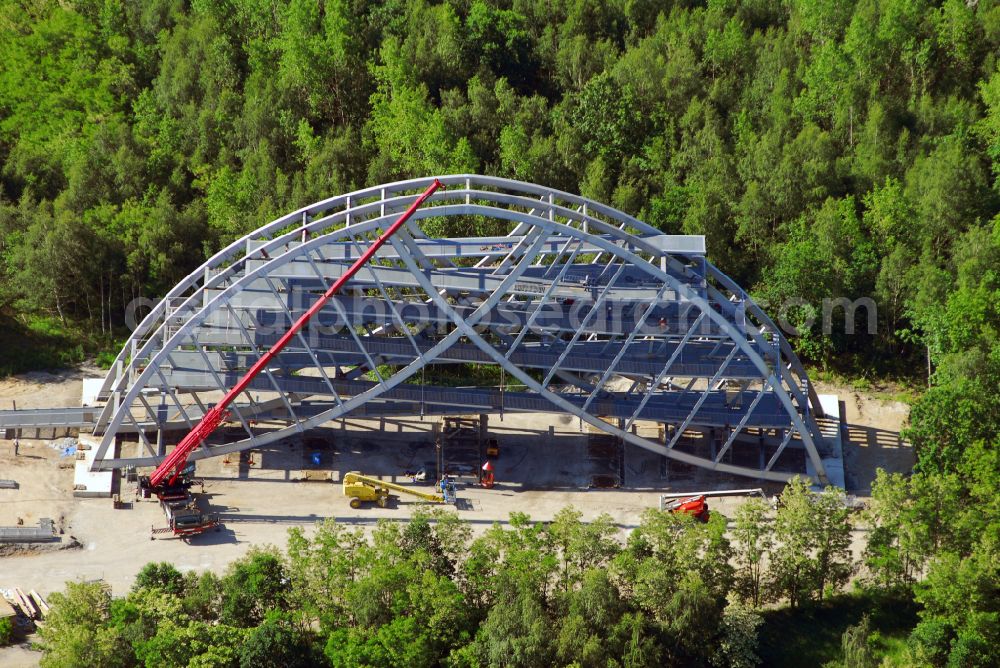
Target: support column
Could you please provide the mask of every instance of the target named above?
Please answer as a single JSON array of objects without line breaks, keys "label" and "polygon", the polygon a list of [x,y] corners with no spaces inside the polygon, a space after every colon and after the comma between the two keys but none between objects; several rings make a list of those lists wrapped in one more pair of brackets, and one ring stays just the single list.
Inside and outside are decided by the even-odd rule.
[{"label": "support column", "polygon": [[[626,449],[624,439],[618,437],[616,440],[616,461],[618,478],[620,487],[624,487],[625,483],[625,463],[624,459]],[[617,427],[623,431],[627,429],[625,418],[618,418]]]},{"label": "support column", "polygon": [[[669,458],[662,454],[659,458],[660,477],[665,480],[669,480]],[[668,442],[667,433],[669,426],[667,423],[661,423],[660,428],[660,441],[662,445]]]},{"label": "support column", "polygon": [[443,441],[441,433],[441,423],[437,419],[433,424],[432,432],[435,446],[435,461],[437,477],[437,482],[443,479]]}]

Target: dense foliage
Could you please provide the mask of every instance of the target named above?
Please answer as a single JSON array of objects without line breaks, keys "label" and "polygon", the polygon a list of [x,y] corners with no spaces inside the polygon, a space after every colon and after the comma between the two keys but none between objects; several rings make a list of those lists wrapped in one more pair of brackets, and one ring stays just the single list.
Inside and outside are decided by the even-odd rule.
[{"label": "dense foliage", "polygon": [[[706,525],[689,516],[650,511],[625,538],[607,515],[585,524],[579,512],[567,507],[545,524],[515,512],[506,527],[496,524],[474,539],[469,525],[450,512],[417,510],[409,523],[381,522],[370,532],[328,521],[309,534],[291,528],[286,551],[254,549],[219,578],[210,573],[182,575],[170,565],[151,563],[142,569],[129,595],[116,599],[99,583],[73,583],[50,599],[53,611],[42,630],[45,666],[175,666],[439,666],[756,666],[757,631],[762,621],[750,598],[729,594],[748,574],[742,560],[730,561],[735,547],[726,536],[726,518],[716,513]],[[774,522],[757,517],[756,530],[783,545],[763,554],[768,564],[758,602],[792,596],[799,602],[818,598],[840,586],[853,565],[842,546],[851,529],[845,511],[824,520],[831,504],[842,506],[842,492],[832,489],[814,497],[802,481],[792,483]],[[782,540],[782,526],[809,525],[808,536],[794,543]]]},{"label": "dense foliage", "polygon": [[1000,543],[1000,458],[996,447],[988,448],[978,442],[964,452],[956,472],[921,471],[909,477],[879,471],[872,490],[872,504],[868,512],[870,532],[864,557],[867,587],[880,591],[896,592],[902,599],[912,597],[920,605],[920,621],[908,639],[916,662],[924,666],[1000,666]]},{"label": "dense foliage", "polygon": [[[808,359],[858,370],[935,371],[933,390],[914,412],[913,441],[937,463],[954,468],[964,443],[991,436],[1000,420],[1000,282],[1000,6],[993,0],[897,0],[671,3],[652,1],[333,0],[157,1],[0,2],[0,314],[57,317],[103,333],[121,326],[125,304],[137,295],[158,296],[220,245],[284,212],[333,193],[401,177],[460,171],[492,173],[543,183],[609,202],[667,231],[706,234],[712,259],[800,330],[795,344]],[[823,331],[823,299],[874,297],[878,312],[876,334],[866,334],[867,309],[857,309],[856,334],[848,335],[844,309],[834,308]]]},{"label": "dense foliage", "polygon": [[13,621],[9,618],[0,619],[0,647],[4,646],[10,643],[13,637],[14,632]]},{"label": "dense foliage", "polygon": [[[706,234],[711,259],[801,332],[793,341],[808,362],[869,374],[902,373],[932,386],[915,401],[908,436],[918,452],[917,474],[878,478],[861,581],[918,605],[920,620],[905,649],[912,664],[996,666],[998,611],[1000,364],[1000,7],[995,0],[712,0],[706,3],[647,0],[387,0],[0,1],[0,370],[16,325],[69,351],[18,355],[39,365],[79,358],[74,340],[121,331],[123,306],[136,295],[158,296],[223,243],[320,197],[400,177],[463,171],[499,174],[583,193],[638,215],[663,231]],[[776,597],[800,607],[842,585],[852,571],[833,505],[810,521],[816,503],[799,499],[771,524],[760,507],[742,509],[726,539],[717,525],[683,527],[650,516],[621,549],[608,540],[609,527],[566,521],[543,528],[522,518],[471,543],[455,523],[385,525],[366,542],[342,527],[326,527],[315,540],[293,535],[286,555],[255,553],[221,581],[151,569],[126,599],[113,599],[91,584],[70,586],[64,622],[73,642],[53,642],[46,660],[60,666],[60,652],[86,651],[87,663],[137,661],[150,665],[292,665],[324,657],[336,665],[449,661],[454,665],[559,663],[645,665],[745,661],[754,615],[723,600],[729,584],[751,608]],[[868,297],[878,305],[878,330],[865,334],[863,308],[853,336],[839,308],[828,333],[823,330],[822,299]],[[872,663],[868,622],[860,619],[843,639],[843,655],[856,666]],[[707,550],[733,566],[708,573]]]},{"label": "dense foliage", "polygon": [[[158,296],[222,244],[281,213],[335,193],[400,177],[461,171],[492,173],[543,183],[612,203],[666,231],[706,234],[712,259],[801,332],[795,343],[807,359],[864,373],[936,371],[933,390],[914,412],[914,443],[953,468],[963,443],[991,435],[1000,419],[1000,352],[996,344],[1000,305],[1000,6],[993,0],[898,0],[666,3],[653,0],[571,1],[285,0],[0,2],[0,314],[34,323],[48,314],[78,327],[78,334],[120,330],[125,305],[136,295]],[[823,330],[823,299],[871,296],[878,306],[877,332],[866,334],[866,308],[858,309],[855,335],[847,335],[844,309],[832,309],[830,333]],[[37,356],[36,363],[78,358],[72,354]]]},{"label": "dense foliage", "polygon": [[[782,645],[808,647],[811,654],[798,658],[790,651],[778,662],[817,666],[816,659],[842,657],[845,666],[878,665],[879,656],[888,654],[892,666],[996,666],[1000,631],[1000,574],[997,556],[998,502],[973,483],[976,506],[952,503],[962,484],[950,480],[950,493],[924,474],[909,479],[881,474],[875,486],[873,506],[861,520],[871,533],[861,561],[850,550],[852,523],[842,491],[832,487],[816,494],[798,477],[788,484],[775,511],[758,499],[746,501],[731,520],[715,512],[704,525],[689,516],[648,510],[637,527],[624,533],[606,514],[584,523],[579,512],[567,507],[543,524],[519,513],[473,537],[471,526],[454,513],[417,507],[408,523],[381,521],[372,531],[327,521],[311,532],[291,528],[286,549],[254,548],[220,578],[210,573],[182,573],[166,562],[145,565],[127,596],[116,598],[99,582],[68,584],[66,593],[50,596],[52,611],[41,630],[42,666],[241,666],[525,666],[756,666],[762,653],[775,657]],[[818,623],[815,629],[847,628],[832,650],[816,640],[794,615],[807,618],[843,606],[837,594],[854,574],[868,608]],[[869,615],[893,618],[897,648],[887,652]],[[766,618],[767,645],[759,645],[758,634]],[[765,604],[786,602],[791,606],[767,612]]]}]

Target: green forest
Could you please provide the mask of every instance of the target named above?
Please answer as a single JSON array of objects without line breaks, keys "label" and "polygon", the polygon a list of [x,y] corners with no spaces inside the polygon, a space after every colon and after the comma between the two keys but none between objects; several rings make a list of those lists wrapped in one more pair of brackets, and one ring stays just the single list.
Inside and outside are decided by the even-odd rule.
[{"label": "green forest", "polygon": [[[850,551],[852,519],[841,490],[831,487],[816,495],[800,477],[790,481],[774,516],[764,499],[746,500],[731,519],[714,512],[707,523],[650,508],[623,541],[610,515],[583,522],[581,513],[568,506],[544,524],[518,512],[474,537],[472,527],[452,511],[417,509],[408,523],[380,520],[372,532],[328,520],[312,532],[290,528],[286,548],[254,547],[221,577],[210,572],[181,574],[169,563],[146,564],[128,595],[115,597],[100,581],[69,583],[65,593],[50,596],[52,610],[40,632],[43,668],[71,666],[173,668],[193,667],[286,668],[317,665],[340,667],[475,668],[480,666],[605,668],[682,667],[752,668],[756,665],[816,667],[933,666],[997,666],[997,580],[1000,573],[995,547],[979,547],[981,536],[997,527],[981,509],[997,503],[995,493],[977,481],[965,491],[952,479],[918,474],[909,479],[880,474],[865,519],[872,535],[859,563]],[[859,576],[849,594],[840,593],[853,575]]]},{"label": "green forest", "polygon": [[[827,514],[822,527],[807,519],[822,495],[768,521],[735,517],[736,534],[650,515],[620,546],[605,523],[582,524],[571,510],[547,526],[520,516],[472,541],[462,523],[442,517],[405,526],[384,524],[365,540],[345,527],[325,526],[314,539],[292,532],[286,549],[255,552],[221,579],[150,565],[126,598],[113,598],[97,584],[72,584],[45,632],[49,665],[407,665],[746,666],[791,660],[766,654],[783,646],[808,665],[1000,666],[1000,113],[1000,5],[994,0],[711,0],[707,3],[657,0],[189,0],[0,0],[0,375],[68,364],[114,349],[124,334],[124,308],[135,296],[158,297],[222,245],[289,211],[328,196],[400,178],[459,172],[494,174],[552,186],[607,202],[668,233],[705,234],[711,260],[769,309],[793,299],[806,303],[792,317],[803,326],[792,342],[813,373],[831,370],[864,384],[892,379],[914,394],[907,437],[918,454],[913,475],[879,475],[863,518]],[[878,306],[878,331],[851,335],[804,325],[826,297],[873,298]],[[869,528],[865,557],[854,563],[844,554],[837,527],[860,521]],[[838,628],[821,657],[805,649],[822,629]],[[785,524],[805,521],[804,542],[788,544]],[[853,617],[839,626],[820,623],[839,609]],[[87,638],[71,623],[81,615],[95,622]]]}]

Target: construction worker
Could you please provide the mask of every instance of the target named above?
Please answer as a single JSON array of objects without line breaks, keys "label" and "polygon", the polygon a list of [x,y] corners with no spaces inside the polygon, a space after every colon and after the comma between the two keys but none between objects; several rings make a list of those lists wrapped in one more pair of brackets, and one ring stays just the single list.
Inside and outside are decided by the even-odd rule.
[{"label": "construction worker", "polygon": [[482,487],[489,489],[489,488],[493,488],[495,480],[493,466],[491,462],[488,460],[482,465],[482,472],[480,480]]}]

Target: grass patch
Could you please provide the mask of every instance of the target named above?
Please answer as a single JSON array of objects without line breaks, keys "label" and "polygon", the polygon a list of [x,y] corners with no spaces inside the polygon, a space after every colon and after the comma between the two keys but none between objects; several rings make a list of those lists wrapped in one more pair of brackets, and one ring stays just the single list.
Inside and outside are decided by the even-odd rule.
[{"label": "grass patch", "polygon": [[11,375],[33,371],[54,371],[81,364],[88,356],[98,354],[98,364],[103,360],[109,367],[121,346],[119,341],[109,337],[93,336],[84,329],[71,324],[64,325],[57,317],[12,317],[0,314],[0,378]]},{"label": "grass patch", "polygon": [[78,364],[84,360],[84,346],[79,333],[61,325],[57,319],[41,318],[26,320],[4,317],[0,319],[0,377],[37,370],[55,370]]},{"label": "grass patch", "polygon": [[[501,388],[501,383],[505,391],[514,392],[524,391],[528,388],[510,374],[503,374],[500,367],[494,364],[455,363],[457,364],[433,364],[425,369],[424,373],[417,373],[406,380],[405,384],[414,385],[425,384],[429,386],[451,387]],[[386,365],[379,365],[379,372],[383,378],[388,378],[403,367]],[[524,369],[525,373],[541,383],[544,376],[538,369]],[[366,372],[366,378],[371,381],[377,381],[377,377],[372,371]]]},{"label": "grass patch", "polygon": [[926,388],[926,381],[920,380],[916,382],[911,378],[893,376],[877,377],[867,373],[859,375],[855,374],[846,374],[833,370],[816,368],[807,366],[806,371],[810,378],[815,381],[824,382],[844,387],[874,399],[911,404],[919,397]]},{"label": "grass patch", "polygon": [[886,636],[879,633],[877,638],[874,642],[875,647],[880,657],[884,662],[880,665],[887,668],[904,667],[911,665],[911,656],[907,653],[908,646],[906,637],[907,633],[896,636]]},{"label": "grass patch", "polygon": [[118,354],[124,346],[128,339],[126,338],[120,339],[110,338],[103,342],[96,351],[94,361],[95,365],[102,369],[110,369]]},{"label": "grass patch", "polygon": [[883,656],[897,656],[905,649],[905,640],[917,622],[917,606],[911,601],[859,593],[847,593],[797,609],[784,608],[765,611],[759,638],[759,652],[764,666],[813,668],[829,662],[842,661],[841,638],[848,627],[859,623],[864,613],[870,613],[873,634],[877,633],[877,646]]}]

